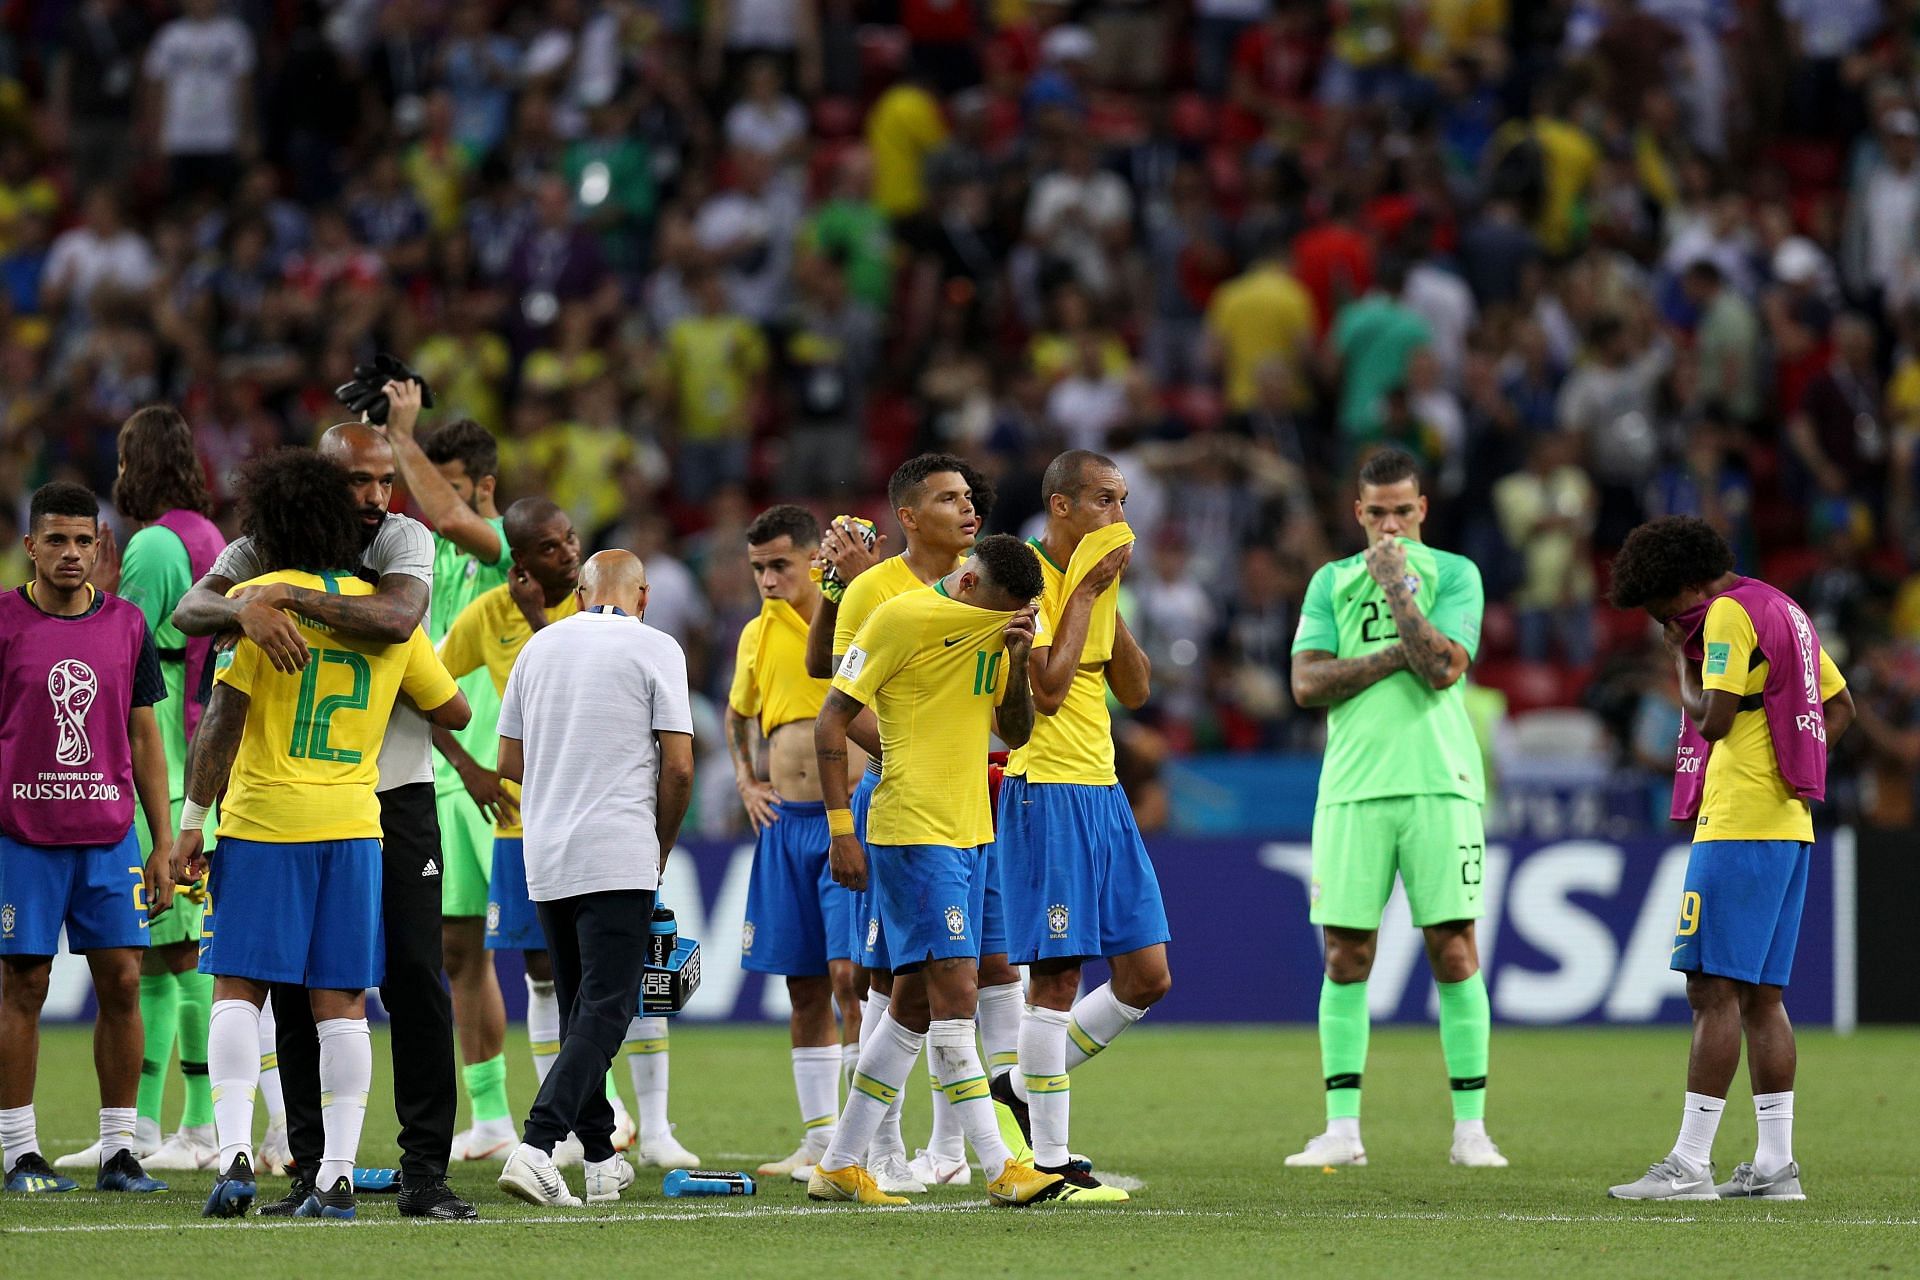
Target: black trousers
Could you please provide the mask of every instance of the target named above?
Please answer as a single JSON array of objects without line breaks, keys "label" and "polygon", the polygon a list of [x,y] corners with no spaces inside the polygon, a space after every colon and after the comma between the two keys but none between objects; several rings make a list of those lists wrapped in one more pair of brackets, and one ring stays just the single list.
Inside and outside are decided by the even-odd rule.
[{"label": "black trousers", "polygon": [[[401,1170],[407,1180],[446,1176],[458,1105],[450,997],[442,982],[442,861],[433,782],[402,786],[380,793],[383,836],[383,926],[385,938],[385,978],[378,990],[389,1015],[395,1110],[400,1124]],[[300,1170],[316,1171],[324,1148],[317,1034],[306,987],[276,984],[271,988],[291,1154]]]},{"label": "black trousers", "polygon": [[536,904],[549,949],[560,1015],[561,1048],[534,1102],[524,1130],[525,1142],[548,1152],[571,1131],[578,1136],[588,1161],[611,1159],[614,1114],[605,1095],[604,1078],[638,1008],[655,897],[654,891],[607,891]]}]

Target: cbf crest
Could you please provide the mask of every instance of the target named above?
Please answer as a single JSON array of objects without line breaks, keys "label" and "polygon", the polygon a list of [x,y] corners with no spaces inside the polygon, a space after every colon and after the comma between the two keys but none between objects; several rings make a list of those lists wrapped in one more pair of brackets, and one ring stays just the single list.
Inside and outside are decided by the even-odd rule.
[{"label": "cbf crest", "polygon": [[500,904],[496,902],[489,902],[486,916],[486,929],[490,932],[498,932],[501,912]]},{"label": "cbf crest", "polygon": [[16,909],[12,903],[0,905],[0,936],[9,937],[13,935],[17,919]]},{"label": "cbf crest", "polygon": [[956,938],[964,937],[966,932],[966,915],[959,906],[949,906],[945,912],[946,925],[951,935]]},{"label": "cbf crest", "polygon": [[756,928],[751,920],[743,922],[741,937],[741,948],[743,955],[750,955],[755,938]]},{"label": "cbf crest", "polygon": [[1047,920],[1049,935],[1052,939],[1065,939],[1068,933],[1070,919],[1068,907],[1062,904],[1054,904],[1047,909]]},{"label": "cbf crest", "polygon": [[879,929],[879,921],[877,917],[870,917],[868,928],[866,934],[865,947],[869,950],[874,949],[877,945]]}]

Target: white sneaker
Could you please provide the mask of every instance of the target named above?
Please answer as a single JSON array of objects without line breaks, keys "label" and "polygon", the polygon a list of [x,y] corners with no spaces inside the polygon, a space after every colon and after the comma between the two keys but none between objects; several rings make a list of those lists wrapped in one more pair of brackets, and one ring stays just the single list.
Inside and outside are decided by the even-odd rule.
[{"label": "white sneaker", "polygon": [[166,1140],[160,1148],[142,1161],[143,1166],[150,1169],[173,1171],[193,1171],[211,1169],[218,1162],[219,1150],[212,1126],[200,1126],[195,1128],[182,1128]]},{"label": "white sneaker", "polygon": [[667,1169],[693,1169],[699,1167],[699,1158],[684,1147],[671,1130],[665,1135],[640,1143],[638,1163],[643,1167]]},{"label": "white sneaker", "polygon": [[499,1160],[507,1157],[518,1143],[518,1136],[509,1120],[501,1118],[481,1123],[455,1136],[450,1153],[450,1161],[466,1161]]},{"label": "white sneaker", "polygon": [[1632,1183],[1616,1185],[1610,1188],[1608,1194],[1610,1198],[1645,1200],[1716,1200],[1720,1198],[1713,1182],[1712,1166],[1697,1169],[1672,1154],[1650,1168],[1645,1176]]},{"label": "white sneaker", "polygon": [[[153,1121],[142,1118],[137,1122],[135,1132],[129,1146],[135,1157],[144,1162],[163,1144],[157,1128]],[[52,1162],[56,1169],[74,1169],[97,1170],[100,1163],[100,1144],[98,1140],[81,1150],[58,1158]]]},{"label": "white sneaker", "polygon": [[270,1125],[256,1153],[255,1171],[276,1175],[284,1175],[291,1160],[288,1133],[284,1124]]},{"label": "white sneaker", "polygon": [[1455,1136],[1450,1153],[1450,1163],[1466,1167],[1489,1168],[1507,1168],[1510,1162],[1485,1133]]},{"label": "white sneaker", "polygon": [[810,1183],[816,1167],[815,1162],[797,1166],[792,1170],[789,1176],[792,1181],[805,1185]]},{"label": "white sneaker", "polygon": [[584,1165],[584,1147],[576,1135],[570,1132],[563,1140],[555,1145],[551,1158],[556,1167],[565,1168]]},{"label": "white sneaker", "polygon": [[548,1154],[522,1142],[510,1155],[497,1182],[499,1189],[522,1201],[539,1206],[578,1207],[583,1202],[571,1193],[564,1178]]},{"label": "white sneaker", "polygon": [[916,1155],[907,1165],[912,1178],[928,1187],[937,1186],[966,1186],[971,1180],[971,1169],[965,1158],[953,1159],[933,1152],[927,1149],[920,1149]]},{"label": "white sneaker", "polygon": [[624,1157],[617,1153],[613,1157],[601,1162],[586,1162],[584,1166],[585,1182],[585,1200],[590,1203],[619,1201],[620,1193],[632,1185],[636,1176],[634,1168]]},{"label": "white sneaker", "polygon": [[870,1156],[867,1169],[881,1191],[891,1194],[921,1194],[928,1190],[928,1185],[916,1177],[902,1151],[890,1151],[878,1156]]},{"label": "white sneaker", "polygon": [[1302,1151],[1285,1158],[1283,1166],[1291,1168],[1314,1168],[1348,1166],[1363,1167],[1368,1163],[1364,1148],[1359,1141],[1328,1132],[1312,1137]]},{"label": "white sneaker", "polygon": [[783,1159],[764,1163],[755,1170],[756,1177],[771,1178],[792,1174],[796,1170],[804,1167],[810,1170],[825,1153],[826,1145],[824,1141],[817,1144],[811,1141],[803,1141],[800,1147]]},{"label": "white sneaker", "polygon": [[610,1139],[616,1153],[624,1152],[632,1147],[638,1139],[638,1131],[636,1123],[627,1111],[621,1110],[616,1113],[616,1124]]}]

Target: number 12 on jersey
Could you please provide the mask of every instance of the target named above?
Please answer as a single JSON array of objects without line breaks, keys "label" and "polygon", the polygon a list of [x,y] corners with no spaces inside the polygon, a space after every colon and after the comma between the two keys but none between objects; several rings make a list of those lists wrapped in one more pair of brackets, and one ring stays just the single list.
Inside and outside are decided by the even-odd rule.
[{"label": "number 12 on jersey", "polygon": [[[297,711],[288,753],[291,757],[348,764],[358,763],[363,756],[357,749],[329,747],[328,737],[332,715],[341,710],[365,710],[369,708],[371,671],[365,657],[355,652],[321,648],[315,650],[302,675]],[[352,691],[345,694],[332,694],[316,699],[319,672],[324,663],[346,666],[352,677]]]}]

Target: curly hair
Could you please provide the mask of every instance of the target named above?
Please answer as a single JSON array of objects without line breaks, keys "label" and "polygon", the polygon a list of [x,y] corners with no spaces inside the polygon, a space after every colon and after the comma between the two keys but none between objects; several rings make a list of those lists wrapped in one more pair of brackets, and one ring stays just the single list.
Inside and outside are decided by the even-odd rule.
[{"label": "curly hair", "polygon": [[982,539],[973,547],[973,555],[979,558],[991,581],[1003,591],[1017,600],[1028,601],[1037,598],[1045,588],[1039,560],[1033,549],[1011,534],[995,534]]},{"label": "curly hair", "polygon": [[157,404],[136,409],[123,423],[118,434],[118,455],[124,467],[113,486],[113,502],[123,516],[142,522],[153,521],[171,509],[183,509],[210,516],[212,504],[194,442],[192,429],[182,414],[171,405]]},{"label": "curly hair", "polygon": [[98,503],[95,494],[83,485],[67,481],[52,481],[42,486],[33,493],[30,500],[28,531],[36,534],[41,520],[48,517],[68,517],[98,520]]},{"label": "curly hair", "polygon": [[242,467],[238,487],[242,528],[271,570],[354,571],[362,557],[363,529],[345,469],[306,448],[284,447],[248,461]]},{"label": "curly hair", "polygon": [[1696,517],[1668,516],[1646,523],[1632,531],[1612,563],[1609,600],[1616,609],[1642,608],[1652,602],[1671,599],[1687,588],[1711,582],[1733,570],[1734,556],[1726,541],[1709,523]]},{"label": "curly hair", "polygon": [[749,524],[746,531],[746,541],[750,547],[764,545],[784,536],[788,537],[795,548],[816,547],[821,539],[821,527],[815,516],[805,508],[794,504],[779,504],[764,511]]},{"label": "curly hair", "polygon": [[422,449],[428,459],[437,466],[456,460],[462,463],[469,481],[477,483],[484,478],[497,475],[499,466],[497,443],[492,433],[472,419],[460,419],[441,426],[423,442]]}]

